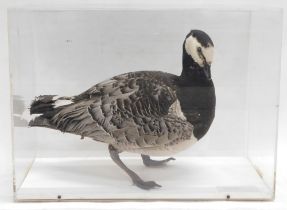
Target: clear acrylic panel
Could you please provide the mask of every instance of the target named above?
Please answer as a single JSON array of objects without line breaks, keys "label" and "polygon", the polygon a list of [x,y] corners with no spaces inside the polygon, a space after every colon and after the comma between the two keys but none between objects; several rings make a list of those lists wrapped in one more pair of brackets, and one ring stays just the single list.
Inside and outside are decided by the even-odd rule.
[{"label": "clear acrylic panel", "polygon": [[[282,13],[281,9],[234,9],[208,8],[155,9],[151,7],[142,9],[96,9],[75,9],[71,10],[59,9],[10,9],[9,16],[10,62],[13,105],[14,184],[16,200],[110,200],[117,199],[204,200],[271,200],[274,196],[277,129],[281,47]],[[36,95],[51,95],[72,96],[80,93],[97,83],[122,73],[140,70],[159,70],[179,75],[181,71],[182,44],[186,34],[192,29],[201,29],[209,34],[215,44],[215,57],[212,66],[212,75],[216,90],[217,102],[215,119],[207,135],[193,146],[175,156],[176,160],[164,167],[154,168],[145,168],[139,155],[128,153],[120,154],[127,165],[147,180],[156,180],[163,187],[148,192],[133,186],[128,176],[110,160],[107,145],[88,139],[81,140],[79,136],[44,128],[28,127],[29,106]]]}]

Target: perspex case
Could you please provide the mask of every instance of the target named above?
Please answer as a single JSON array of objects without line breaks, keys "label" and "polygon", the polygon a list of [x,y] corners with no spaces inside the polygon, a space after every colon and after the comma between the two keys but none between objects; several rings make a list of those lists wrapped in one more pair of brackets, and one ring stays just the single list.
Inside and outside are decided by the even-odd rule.
[{"label": "perspex case", "polygon": [[[14,184],[15,197],[16,201],[71,200],[254,200],[270,200],[274,198],[276,166],[276,150],[280,68],[282,21],[282,10],[277,8],[202,7],[187,5],[166,8],[163,3],[155,5],[135,6],[124,5],[82,7],[75,9],[53,7],[49,8],[10,8],[9,14],[10,69],[11,73],[13,116]],[[28,128],[29,106],[35,96],[52,94],[66,96],[78,94],[98,83],[121,73],[140,70],[159,70],[179,75],[181,71],[182,44],[185,36],[191,29],[201,29],[209,34],[215,44],[215,55],[211,70],[217,96],[216,117],[207,135],[192,147],[174,156],[177,161],[170,162],[164,167],[148,168],[143,165],[139,155],[128,153],[121,154],[123,161],[146,180],[154,180],[161,184],[162,188],[146,191],[135,187],[129,178],[110,158],[106,144],[87,139],[82,140],[78,136],[44,128]]]}]

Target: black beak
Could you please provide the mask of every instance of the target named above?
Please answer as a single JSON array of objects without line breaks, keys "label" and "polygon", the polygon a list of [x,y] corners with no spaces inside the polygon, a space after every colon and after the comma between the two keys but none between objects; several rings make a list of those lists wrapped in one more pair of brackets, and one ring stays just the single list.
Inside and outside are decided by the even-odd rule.
[{"label": "black beak", "polygon": [[203,70],[205,75],[208,80],[211,80],[211,76],[210,65],[206,63],[204,66]]}]

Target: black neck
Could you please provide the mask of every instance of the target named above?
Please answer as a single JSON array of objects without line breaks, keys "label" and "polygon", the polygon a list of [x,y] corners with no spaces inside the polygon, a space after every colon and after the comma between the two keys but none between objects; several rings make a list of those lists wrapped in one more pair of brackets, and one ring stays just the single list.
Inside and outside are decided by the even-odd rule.
[{"label": "black neck", "polygon": [[213,120],[215,111],[215,105],[216,101],[215,96],[215,92],[212,80],[207,78],[204,73],[203,68],[198,65],[185,51],[183,48],[183,67],[181,75],[178,77],[177,84],[178,84],[177,95],[181,105],[181,108],[188,121],[194,126],[194,135],[198,140],[204,136],[208,130]]},{"label": "black neck", "polygon": [[181,75],[179,77],[179,84],[182,86],[190,86],[205,87],[209,87],[213,86],[213,83],[211,79],[207,79],[202,69],[196,68],[183,68]]}]

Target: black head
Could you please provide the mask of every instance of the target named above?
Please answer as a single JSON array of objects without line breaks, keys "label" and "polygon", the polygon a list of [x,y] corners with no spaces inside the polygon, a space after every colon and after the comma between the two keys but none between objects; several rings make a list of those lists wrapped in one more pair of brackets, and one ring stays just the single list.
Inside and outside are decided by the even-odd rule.
[{"label": "black head", "polygon": [[211,39],[205,32],[198,30],[192,30],[186,37],[183,44],[183,69],[185,73],[189,74],[193,74],[197,72],[197,74],[201,77],[206,79],[209,80],[211,79],[211,75],[210,68],[213,58],[213,51],[214,45]]}]

